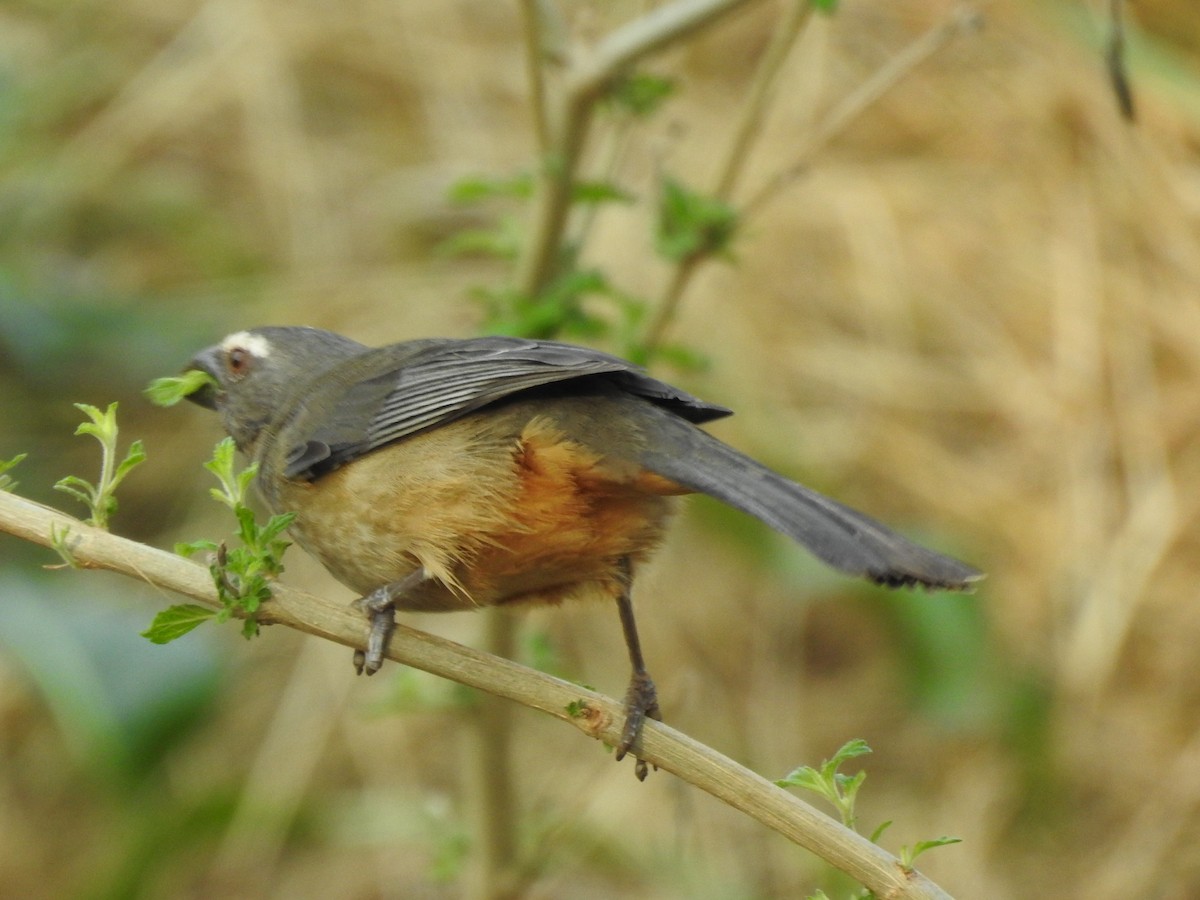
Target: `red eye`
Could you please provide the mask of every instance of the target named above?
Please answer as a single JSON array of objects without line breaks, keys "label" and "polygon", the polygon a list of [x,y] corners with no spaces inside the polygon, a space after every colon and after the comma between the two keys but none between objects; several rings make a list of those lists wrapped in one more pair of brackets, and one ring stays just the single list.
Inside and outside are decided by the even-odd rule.
[{"label": "red eye", "polygon": [[241,347],[233,347],[227,352],[226,363],[231,374],[235,376],[242,376],[249,370],[252,359],[251,353],[247,350]]}]

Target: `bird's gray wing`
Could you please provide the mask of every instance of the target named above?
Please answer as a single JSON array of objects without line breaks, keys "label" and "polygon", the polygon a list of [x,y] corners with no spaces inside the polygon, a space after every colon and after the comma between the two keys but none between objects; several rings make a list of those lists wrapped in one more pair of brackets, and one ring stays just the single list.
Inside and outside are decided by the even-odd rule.
[{"label": "bird's gray wing", "polygon": [[358,358],[330,413],[295,441],[288,453],[285,474],[289,478],[314,478],[376,448],[438,426],[494,402],[534,388],[581,379],[599,378],[630,394],[643,398],[697,424],[730,414],[729,409],[707,403],[650,376],[634,364],[597,350],[556,342],[497,337],[464,340],[424,340],[375,349]]}]

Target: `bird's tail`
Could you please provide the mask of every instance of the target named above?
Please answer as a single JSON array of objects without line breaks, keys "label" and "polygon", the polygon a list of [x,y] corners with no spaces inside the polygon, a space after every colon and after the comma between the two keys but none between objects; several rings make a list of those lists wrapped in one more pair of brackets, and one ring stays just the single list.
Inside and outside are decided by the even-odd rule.
[{"label": "bird's tail", "polygon": [[984,574],[953,558],[919,546],[863,514],[785,478],[666,410],[643,406],[653,417],[651,448],[640,459],[645,468],[694,491],[705,493],[749,514],[800,543],[821,560],[839,570],[891,587],[920,585],[933,589],[967,590]]}]

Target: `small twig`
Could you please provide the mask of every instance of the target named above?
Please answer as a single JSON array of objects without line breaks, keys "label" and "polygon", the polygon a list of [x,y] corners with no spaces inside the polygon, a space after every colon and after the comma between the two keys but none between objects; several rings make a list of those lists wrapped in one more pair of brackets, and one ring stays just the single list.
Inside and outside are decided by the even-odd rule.
[{"label": "small twig", "polygon": [[526,69],[530,92],[530,105],[539,157],[545,156],[549,150],[551,138],[547,116],[544,68],[545,53],[545,37],[543,25],[543,13],[541,0],[521,0],[520,6],[524,40]]},{"label": "small twig", "polygon": [[[769,781],[672,728],[650,720],[645,726],[637,754],[649,763],[674,774],[745,813],[818,856],[872,890],[877,896],[905,900],[945,900],[950,896],[915,869],[905,870],[899,859]],[[398,624],[388,648],[387,658],[540,710],[611,746],[620,741],[624,710],[621,702],[506,660]],[[48,547],[52,529],[72,528],[74,555],[83,563],[117,572],[192,598],[213,608],[221,607],[207,568],[169,553],[94,528],[57,511],[9,493],[0,493],[0,531]],[[277,583],[272,598],[258,609],[261,624],[279,624],[351,647],[364,647],[368,629],[365,619],[351,608]]]},{"label": "small twig", "polygon": [[[935,26],[891,59],[870,78],[842,100],[809,135],[798,156],[786,169],[769,179],[739,210],[739,221],[743,222],[805,172],[812,159],[819,151],[900,80],[962,32],[980,26],[982,17],[973,7],[959,7],[947,20]],[[778,73],[811,8],[809,3],[795,3],[781,23],[752,84],[745,111],[718,174],[713,194],[718,199],[727,201],[743,168],[750,144],[759,132]],[[661,343],[692,278],[706,259],[690,256],[679,261],[672,271],[646,332],[645,344],[651,348]]]},{"label": "small twig", "polygon": [[1126,65],[1125,25],[1122,13],[1124,0],[1110,0],[1109,7],[1111,30],[1106,55],[1106,62],[1111,82],[1122,116],[1132,123],[1136,118],[1136,108]]},{"label": "small twig", "polygon": [[694,273],[705,258],[699,255],[692,254],[681,259],[671,268],[668,282],[655,306],[654,315],[646,329],[643,345],[648,349],[660,347],[665,338],[667,329],[673,321],[685,291]]},{"label": "small twig", "polygon": [[[758,138],[783,65],[813,10],[812,0],[791,0],[783,18],[773,30],[771,41],[756,70],[732,138],[717,169],[711,193],[717,200],[728,201],[745,166],[753,142]],[[647,348],[655,348],[662,343],[667,329],[674,318],[684,293],[703,258],[698,256],[686,256],[679,260],[672,269],[667,283],[655,307],[655,313],[646,330],[644,342]]]},{"label": "small twig", "polygon": [[982,27],[983,17],[973,6],[965,5],[956,9],[943,21],[935,25],[903,49],[833,108],[809,135],[793,163],[766,181],[741,208],[743,217],[748,217],[779,195],[786,186],[805,173],[815,155],[906,76],[961,34]]},{"label": "small twig", "polygon": [[745,101],[741,107],[741,115],[714,181],[712,193],[717,199],[728,201],[731,197],[738,178],[744,170],[752,144],[761,134],[763,122],[778,84],[778,77],[783,65],[794,46],[804,25],[809,21],[814,8],[811,0],[790,0],[782,19],[772,30],[771,40],[756,70]]},{"label": "small twig", "polygon": [[[625,116],[603,135],[598,149],[592,154],[597,161],[595,166],[596,176],[602,182],[613,183],[628,145],[629,139],[633,131],[634,119],[629,116]],[[570,238],[574,246],[582,248],[586,245],[601,209],[600,204],[587,204],[580,212],[579,219]]]},{"label": "small twig", "polygon": [[653,9],[644,15],[618,28],[600,42],[586,62],[573,72],[574,92],[598,95],[615,78],[646,56],[687,38],[752,0],[677,0]]}]

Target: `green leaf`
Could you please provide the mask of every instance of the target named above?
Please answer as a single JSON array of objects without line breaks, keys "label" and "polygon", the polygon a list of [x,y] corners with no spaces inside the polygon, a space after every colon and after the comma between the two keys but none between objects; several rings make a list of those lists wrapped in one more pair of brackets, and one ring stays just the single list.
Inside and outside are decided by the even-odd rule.
[{"label": "green leaf", "polygon": [[216,552],[218,545],[217,543],[209,540],[198,540],[190,542],[180,542],[175,544],[173,549],[176,554],[188,558],[200,552]]},{"label": "green leaf", "polygon": [[96,495],[96,489],[88,482],[72,474],[61,479],[53,485],[54,489],[71,495],[89,507],[94,506]]},{"label": "green leaf", "polygon": [[215,445],[212,458],[203,465],[207,469],[224,482],[232,476],[236,447],[231,437],[225,437]]},{"label": "green leaf", "polygon": [[907,846],[902,847],[899,856],[902,867],[907,870],[912,868],[915,861],[922,853],[934,848],[962,842],[962,839],[953,837],[944,836],[933,840],[917,842],[911,849]]},{"label": "green leaf", "polygon": [[260,608],[264,593],[269,596],[269,591],[264,583],[254,585],[252,590],[246,592],[239,600],[238,605],[248,616],[252,616]]},{"label": "green leaf", "polygon": [[51,546],[68,567],[75,569],[81,568],[73,553],[72,544],[70,537],[70,526],[66,525],[60,531],[57,526],[52,524],[50,530]]},{"label": "green leaf", "polygon": [[153,404],[162,407],[172,406],[194,393],[206,387],[216,388],[218,384],[214,378],[205,371],[192,369],[182,375],[155,379],[144,389],[143,394]]},{"label": "green leaf", "polygon": [[662,183],[656,239],[656,250],[664,257],[673,261],[680,261],[695,257],[726,254],[737,228],[737,213],[732,207],[720,200],[699,193],[688,188],[679,181],[666,177]]},{"label": "green leaf", "polygon": [[831,14],[836,11],[839,0],[808,0],[814,9],[827,14]]},{"label": "green leaf", "polygon": [[645,117],[653,114],[676,89],[675,82],[667,78],[639,72],[635,72],[617,81],[609,91],[608,98],[614,106],[627,112],[636,117]]},{"label": "green leaf", "polygon": [[115,489],[129,472],[138,465],[145,461],[146,457],[143,442],[139,439],[132,443],[124,459],[118,466],[111,483],[111,487]]},{"label": "green leaf", "polygon": [[776,785],[782,787],[798,787],[822,794],[826,794],[826,785],[819,772],[810,766],[802,766],[795,769],[783,778],[775,781]]},{"label": "green leaf", "polygon": [[635,197],[608,181],[578,181],[572,187],[572,198],[574,202],[582,204],[598,204],[607,202],[634,203]]},{"label": "green leaf", "polygon": [[214,487],[209,489],[209,495],[214,499],[228,506],[232,509],[235,505],[234,501],[230,497],[227,488],[223,487]]},{"label": "green leaf", "polygon": [[839,792],[845,800],[852,802],[866,777],[866,773],[861,771],[852,776],[839,773],[834,776],[834,780],[839,790]]},{"label": "green leaf", "polygon": [[511,220],[503,219],[497,226],[490,228],[463,229],[438,245],[437,249],[440,254],[453,257],[483,257],[504,260],[513,260],[518,256],[521,246],[521,234],[511,226]]},{"label": "green leaf", "polygon": [[532,173],[522,172],[508,178],[492,178],[481,176],[470,176],[460,179],[450,186],[449,199],[454,202],[466,204],[497,197],[527,199],[533,195],[534,183]]},{"label": "green leaf", "polygon": [[94,436],[103,444],[114,442],[117,433],[116,414],[118,403],[113,401],[103,413],[96,407],[88,404],[78,403],[72,404],[90,418],[90,422],[85,421],[78,426],[75,432],[76,436],[86,434]]},{"label": "green leaf", "polygon": [[603,273],[596,269],[578,269],[564,263],[565,268],[534,298],[511,289],[482,290],[475,293],[487,306],[486,330],[491,333],[538,338],[547,338],[569,333],[577,334],[591,326],[600,324],[582,307],[585,297],[612,297],[614,293]]},{"label": "green leaf", "polygon": [[165,644],[180,638],[205,622],[213,619],[216,615],[215,611],[205,607],[193,604],[182,604],[169,607],[159,612],[154,618],[151,624],[141,635],[154,643]]},{"label": "green leaf", "polygon": [[0,460],[0,491],[13,491],[19,484],[5,473],[12,469],[28,456],[26,453],[20,453],[8,461]]},{"label": "green leaf", "polygon": [[947,836],[943,836],[936,839],[917,842],[914,848],[913,858],[914,859],[922,853],[933,848],[937,847],[950,845],[963,842],[961,838]]},{"label": "green leaf", "polygon": [[603,272],[597,269],[576,269],[564,273],[554,280],[546,290],[546,295],[551,298],[560,302],[577,300],[581,295],[603,293],[609,291],[609,284]]},{"label": "green leaf", "polygon": [[236,447],[231,437],[226,437],[215,446],[212,459],[205,463],[204,467],[216,476],[221,486],[219,489],[210,489],[210,493],[214,498],[233,509],[243,504],[249,485],[257,472],[257,465],[252,463],[239,473],[235,467]]},{"label": "green leaf", "polygon": [[870,754],[872,751],[864,739],[852,739],[841,746],[832,758],[823,763],[822,770],[831,774],[845,761],[861,756]]},{"label": "green leaf", "polygon": [[244,500],[249,490],[250,486],[257,474],[257,463],[251,463],[237,475],[236,482],[236,490],[239,501]]},{"label": "green leaf", "polygon": [[432,844],[432,858],[429,864],[429,878],[436,883],[449,884],[460,879],[467,860],[471,858],[473,843],[470,836],[457,830],[451,830],[451,826],[439,822],[434,824],[433,832],[437,839]]},{"label": "green leaf", "polygon": [[441,255],[455,257],[482,257],[504,260],[514,260],[519,254],[525,238],[525,227],[523,219],[510,214],[499,216],[494,224],[486,227],[466,228],[457,232],[439,244],[437,250]]},{"label": "green leaf", "polygon": [[260,527],[259,536],[259,541],[265,545],[273,540],[295,520],[296,513],[287,513],[285,514],[273,515],[268,520],[266,524]]},{"label": "green leaf", "polygon": [[239,506],[234,510],[239,526],[238,533],[241,540],[246,546],[256,546],[258,529],[254,512],[251,508],[244,506]]},{"label": "green leaf", "polygon": [[878,825],[869,838],[872,843],[879,843],[880,839],[888,828],[893,824],[893,820],[887,820]]}]

